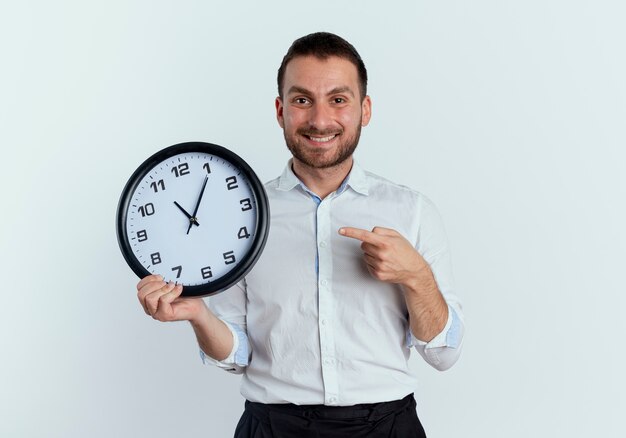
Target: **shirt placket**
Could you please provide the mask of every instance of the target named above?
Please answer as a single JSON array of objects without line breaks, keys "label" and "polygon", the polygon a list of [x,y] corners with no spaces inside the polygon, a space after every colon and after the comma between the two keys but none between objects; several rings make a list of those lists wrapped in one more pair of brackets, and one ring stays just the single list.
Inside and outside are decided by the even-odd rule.
[{"label": "shirt placket", "polygon": [[318,292],[319,302],[318,323],[320,338],[320,350],[321,365],[324,388],[324,399],[326,405],[337,405],[339,397],[338,388],[338,381],[335,352],[335,341],[333,328],[335,319],[335,305],[332,287],[332,259],[331,236],[331,203],[334,196],[332,195],[321,201],[317,209],[317,235],[318,265]]}]

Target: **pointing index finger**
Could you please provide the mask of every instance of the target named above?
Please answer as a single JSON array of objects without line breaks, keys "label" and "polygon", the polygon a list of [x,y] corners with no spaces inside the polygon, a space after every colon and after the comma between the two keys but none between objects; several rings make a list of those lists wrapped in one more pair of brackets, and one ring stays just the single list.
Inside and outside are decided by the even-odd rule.
[{"label": "pointing index finger", "polygon": [[351,227],[343,227],[339,229],[339,234],[344,235],[342,236],[353,238],[367,243],[374,244],[374,245],[380,242],[380,236],[378,236],[374,233],[370,231],[362,229]]}]

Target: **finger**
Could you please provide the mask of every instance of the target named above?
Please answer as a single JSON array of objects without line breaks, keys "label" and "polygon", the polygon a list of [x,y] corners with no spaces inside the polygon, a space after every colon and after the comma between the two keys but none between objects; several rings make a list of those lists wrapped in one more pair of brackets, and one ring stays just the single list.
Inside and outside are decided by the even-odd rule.
[{"label": "finger", "polygon": [[398,236],[399,234],[396,230],[388,228],[377,226],[375,226],[372,230],[373,233],[376,234],[383,236]]},{"label": "finger", "polygon": [[388,271],[390,267],[390,264],[385,260],[378,257],[365,254],[364,257],[366,264],[371,267],[378,271]]},{"label": "finger", "polygon": [[175,285],[170,291],[165,293],[159,297],[157,305],[157,310],[152,317],[160,321],[171,321],[175,318],[172,309],[172,302],[176,301],[180,296],[183,289],[182,285]]},{"label": "finger", "polygon": [[149,294],[145,297],[145,301],[146,307],[150,315],[154,317],[159,309],[159,301],[161,297],[172,290],[175,286],[174,282],[170,282],[165,285],[159,289]]},{"label": "finger", "polygon": [[152,281],[144,284],[138,292],[137,296],[139,301],[143,308],[146,314],[150,315],[149,311],[146,304],[146,297],[151,294],[165,286],[167,283],[161,280],[162,281]]},{"label": "finger", "polygon": [[137,290],[139,290],[145,285],[148,283],[155,281],[162,281],[164,278],[160,275],[148,275],[139,281],[137,285]]},{"label": "finger", "polygon": [[369,256],[373,258],[380,259],[384,256],[384,248],[372,244],[366,243],[365,242],[361,244],[361,249],[363,252],[363,254]]},{"label": "finger", "polygon": [[179,297],[181,296],[183,290],[183,286],[179,284],[177,284],[170,291],[162,295],[159,300],[159,309],[161,306],[161,304],[165,304],[169,305],[170,304]]},{"label": "finger", "polygon": [[161,288],[167,284],[165,281],[161,280],[162,281],[152,281],[143,285],[139,290],[137,294],[139,299],[141,301],[149,294]]},{"label": "finger", "polygon": [[372,268],[377,269],[380,261],[376,258],[366,253],[364,256],[365,263],[366,263],[368,267]]},{"label": "finger", "polygon": [[339,229],[339,234],[348,237],[352,238],[368,243],[375,245],[379,244],[381,241],[381,237],[372,232],[362,229],[351,227],[343,227]]},{"label": "finger", "polygon": [[159,289],[149,294],[145,298],[145,304],[147,311],[149,315],[156,319],[156,316],[155,316],[160,309],[160,304],[159,302],[161,297],[171,291],[175,287],[174,283],[170,282]]},{"label": "finger", "polygon": [[376,258],[365,255],[365,260],[367,268],[370,274],[376,279],[382,281],[389,281],[391,277],[388,267],[386,263]]},{"label": "finger", "polygon": [[379,274],[377,273],[379,272],[377,267],[376,267],[374,263],[372,264],[370,264],[366,259],[366,267],[371,276],[375,278],[378,278]]}]

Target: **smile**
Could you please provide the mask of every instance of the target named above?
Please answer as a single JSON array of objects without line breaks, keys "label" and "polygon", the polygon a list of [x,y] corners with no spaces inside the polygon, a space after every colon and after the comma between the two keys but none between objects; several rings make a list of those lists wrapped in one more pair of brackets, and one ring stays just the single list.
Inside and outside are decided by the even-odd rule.
[{"label": "smile", "polygon": [[333,135],[322,137],[314,137],[307,135],[304,136],[306,137],[310,140],[317,143],[325,143],[330,141],[334,139],[339,134],[333,134]]}]

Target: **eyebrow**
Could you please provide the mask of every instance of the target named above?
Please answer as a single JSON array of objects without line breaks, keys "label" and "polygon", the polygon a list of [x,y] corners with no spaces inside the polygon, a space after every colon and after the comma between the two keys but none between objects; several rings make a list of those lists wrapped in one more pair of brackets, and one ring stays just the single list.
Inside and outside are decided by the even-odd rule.
[{"label": "eyebrow", "polygon": [[[347,86],[341,86],[333,89],[328,92],[327,95],[340,94],[344,93],[349,94],[354,97],[353,91]],[[305,88],[298,86],[293,86],[289,89],[287,94],[301,94],[312,95],[313,93]]]}]

